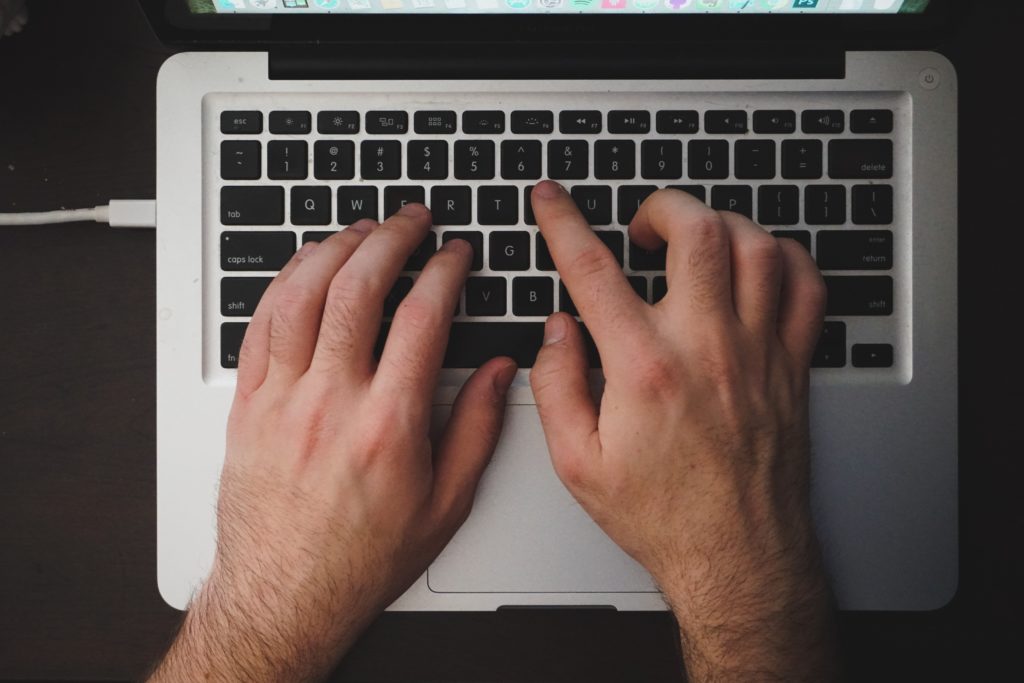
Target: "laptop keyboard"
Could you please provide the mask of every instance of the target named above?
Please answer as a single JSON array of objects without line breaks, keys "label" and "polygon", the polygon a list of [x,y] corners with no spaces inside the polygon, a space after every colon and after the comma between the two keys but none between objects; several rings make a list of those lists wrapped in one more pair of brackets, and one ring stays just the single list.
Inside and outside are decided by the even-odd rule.
[{"label": "laptop keyboard", "polygon": [[[892,368],[899,356],[894,325],[874,324],[894,315],[895,230],[894,110],[853,105],[842,108],[655,108],[641,106],[599,109],[519,108],[411,109],[219,108],[219,130],[206,138],[214,146],[219,286],[220,367],[235,368],[246,322],[272,278],[303,242],[322,239],[362,217],[383,220],[409,202],[423,202],[432,209],[435,227],[411,257],[385,304],[384,339],[390,318],[428,260],[444,241],[461,237],[474,246],[474,260],[452,328],[445,367],[473,368],[496,355],[510,355],[523,367],[530,367],[541,344],[544,318],[556,310],[577,314],[536,225],[528,197],[536,181],[546,177],[563,182],[597,234],[618,260],[639,297],[654,304],[666,293],[664,249],[650,252],[630,244],[625,230],[642,201],[660,187],[679,188],[716,208],[744,213],[777,235],[794,238],[812,252],[824,274],[828,290],[827,322],[813,364],[820,368]],[[595,349],[590,345],[591,365],[600,365]]]}]

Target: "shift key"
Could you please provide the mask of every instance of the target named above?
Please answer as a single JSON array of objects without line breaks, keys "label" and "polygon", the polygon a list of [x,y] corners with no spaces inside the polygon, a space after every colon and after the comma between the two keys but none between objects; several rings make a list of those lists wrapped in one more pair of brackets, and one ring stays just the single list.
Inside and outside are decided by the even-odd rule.
[{"label": "shift key", "polygon": [[253,232],[232,231],[221,233],[221,268],[226,271],[278,271],[288,262],[295,252],[295,235],[291,232]]},{"label": "shift key", "polygon": [[886,316],[893,314],[893,279],[888,276],[824,276],[827,292],[826,316]]},{"label": "shift key", "polygon": [[284,225],[284,188],[275,186],[266,187],[260,186],[226,186],[221,188],[221,222],[225,225]]}]

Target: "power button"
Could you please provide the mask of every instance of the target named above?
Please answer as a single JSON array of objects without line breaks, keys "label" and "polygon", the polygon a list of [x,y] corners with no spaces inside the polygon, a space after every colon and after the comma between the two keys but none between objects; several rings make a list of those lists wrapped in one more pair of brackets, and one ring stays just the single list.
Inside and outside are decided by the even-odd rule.
[{"label": "power button", "polygon": [[939,87],[941,79],[941,74],[937,69],[931,68],[924,68],[919,75],[919,83],[922,88],[926,90],[933,90]]}]

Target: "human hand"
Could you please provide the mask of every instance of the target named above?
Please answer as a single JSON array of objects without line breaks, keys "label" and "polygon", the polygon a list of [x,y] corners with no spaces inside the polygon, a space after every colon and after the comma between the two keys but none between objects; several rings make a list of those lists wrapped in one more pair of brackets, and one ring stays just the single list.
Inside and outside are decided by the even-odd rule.
[{"label": "human hand", "polygon": [[629,227],[631,240],[649,250],[667,242],[668,295],[652,307],[636,296],[611,253],[593,233],[567,193],[554,182],[538,183],[532,195],[533,210],[558,270],[598,349],[606,381],[599,411],[590,394],[582,332],[573,318],[561,312],[548,319],[543,347],[531,372],[531,381],[555,469],[572,494],[613,540],[650,571],[676,614],[691,680],[827,679],[832,666],[827,592],[810,518],[808,495],[808,391],[810,362],[822,324],[826,288],[808,252],[792,240],[778,240],[739,214],[714,211],[683,192],[662,189],[646,199]]},{"label": "human hand", "polygon": [[510,359],[493,359],[474,373],[461,390],[445,430],[435,442],[428,435],[432,399],[454,311],[471,262],[472,248],[462,240],[448,241],[430,261],[398,309],[378,365],[373,356],[385,298],[408,257],[427,235],[431,214],[421,205],[410,205],[380,225],[362,220],[319,244],[306,244],[270,285],[251,321],[241,349],[235,397],[229,420],[219,502],[217,552],[211,576],[192,605],[182,633],[154,680],[204,678],[223,674],[234,680],[310,680],[326,673],[372,619],[422,574],[468,515],[476,486],[500,435],[506,393],[517,369]]}]

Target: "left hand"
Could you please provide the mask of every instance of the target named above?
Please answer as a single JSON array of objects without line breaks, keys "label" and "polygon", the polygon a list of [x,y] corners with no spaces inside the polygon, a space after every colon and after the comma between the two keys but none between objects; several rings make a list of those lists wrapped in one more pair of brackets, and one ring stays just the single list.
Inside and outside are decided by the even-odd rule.
[{"label": "left hand", "polygon": [[[501,428],[506,394],[517,367],[510,359],[494,359],[475,372],[461,390],[444,433],[435,442],[428,437],[432,398],[444,355],[451,318],[470,266],[473,250],[462,240],[448,242],[434,255],[397,311],[380,362],[373,358],[385,298],[406,261],[430,228],[430,214],[422,205],[409,205],[381,225],[364,220],[315,245],[306,245],[272,282],[252,319],[241,350],[235,397],[230,416],[218,512],[218,546],[212,575],[193,604],[182,634],[161,670],[182,673],[190,680],[211,677],[218,671],[240,680],[308,680],[326,673],[371,620],[420,576],[468,516],[478,481],[496,445]],[[196,661],[201,670],[182,669],[181,659]]]}]

